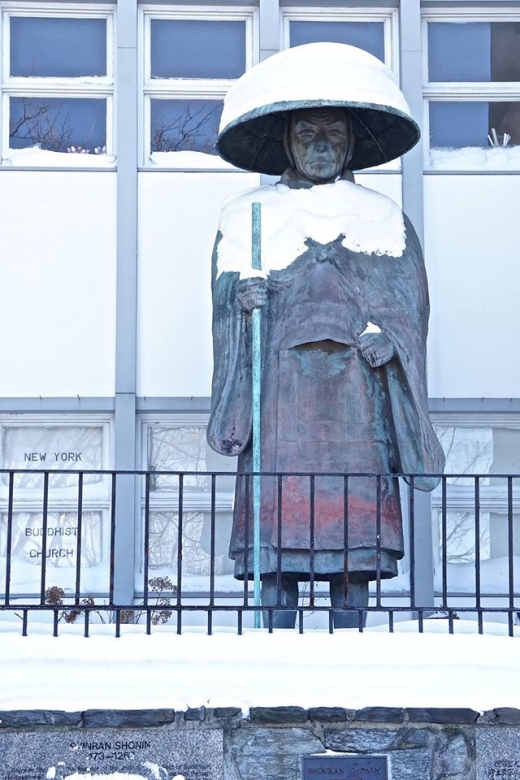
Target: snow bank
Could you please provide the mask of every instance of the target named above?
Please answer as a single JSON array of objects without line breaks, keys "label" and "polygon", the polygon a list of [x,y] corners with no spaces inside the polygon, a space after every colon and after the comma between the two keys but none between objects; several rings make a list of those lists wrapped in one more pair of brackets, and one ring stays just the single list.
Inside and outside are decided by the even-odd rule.
[{"label": "snow bank", "polygon": [[520,170],[520,146],[492,147],[487,148],[473,147],[467,147],[459,149],[435,148],[430,150],[426,163],[426,169],[431,170]]},{"label": "snow bank", "polygon": [[150,156],[149,160],[155,166],[180,168],[181,169],[220,169],[239,170],[236,167],[225,161],[217,155],[194,151],[173,151],[171,152],[153,152]]},{"label": "snow bank", "polygon": [[262,269],[265,273],[285,268],[307,249],[305,241],[307,236],[324,245],[343,235],[342,245],[352,251],[380,255],[387,254],[396,258],[402,256],[405,246],[405,228],[401,211],[395,203],[384,195],[342,179],[332,184],[317,185],[309,189],[293,189],[281,183],[253,189],[227,202],[222,211],[220,227],[222,238],[218,248],[218,274],[227,271],[238,271],[243,279],[254,275],[251,266],[251,204],[256,201],[262,203]]},{"label": "snow bank", "polygon": [[2,159],[2,165],[23,166],[62,167],[66,168],[71,167],[113,167],[116,161],[116,157],[111,155],[101,154],[64,153],[44,150],[37,146],[20,149],[9,149]]},{"label": "snow bank", "polygon": [[[171,628],[158,629],[150,636],[144,635],[142,626],[123,626],[121,639],[106,635],[115,626],[98,626],[90,640],[78,635],[80,626],[65,626],[59,639],[48,636],[49,628],[30,624],[30,635],[22,638],[19,625],[4,625],[0,638],[1,709],[45,709],[82,710],[90,708],[172,708],[178,710],[200,706],[239,706],[246,714],[251,706],[336,706],[469,707],[480,711],[497,707],[520,707],[520,656],[515,639],[496,635],[474,635],[475,625],[467,621],[454,621],[455,635],[449,636],[447,620],[425,621],[425,634],[417,634],[417,623],[395,625],[403,633],[340,631],[330,635],[319,630],[306,633],[279,631],[269,635],[265,630],[249,630],[242,636],[223,630],[211,636],[193,631],[177,636]],[[485,631],[503,633],[506,627],[485,622]]]}]

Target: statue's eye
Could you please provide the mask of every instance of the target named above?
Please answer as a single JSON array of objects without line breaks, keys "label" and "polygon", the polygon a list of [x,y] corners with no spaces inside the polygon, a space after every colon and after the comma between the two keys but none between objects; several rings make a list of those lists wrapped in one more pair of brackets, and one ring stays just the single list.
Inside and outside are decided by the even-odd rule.
[{"label": "statue's eye", "polygon": [[296,131],[296,134],[300,139],[305,140],[310,140],[314,137],[314,133],[311,129],[305,128]]}]

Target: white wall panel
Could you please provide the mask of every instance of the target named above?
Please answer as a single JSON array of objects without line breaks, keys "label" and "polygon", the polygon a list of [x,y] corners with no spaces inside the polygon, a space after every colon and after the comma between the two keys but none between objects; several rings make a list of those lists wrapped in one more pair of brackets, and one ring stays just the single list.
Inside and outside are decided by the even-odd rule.
[{"label": "white wall panel", "polygon": [[429,394],[434,397],[518,397],[520,390],[520,363],[517,344],[520,331],[520,177],[503,175],[439,175],[425,177],[425,243],[432,309],[429,344]]},{"label": "white wall panel", "polygon": [[402,208],[402,177],[400,173],[390,174],[379,174],[373,173],[367,174],[357,173],[355,176],[356,183],[368,188],[372,189],[385,195],[393,200]]},{"label": "white wall panel", "polygon": [[142,172],[139,179],[139,283],[138,306],[138,368],[137,393],[141,396],[210,396],[212,361],[210,273],[212,251],[223,199],[259,185],[259,176],[255,174],[233,173],[218,173]]},{"label": "white wall panel", "polygon": [[115,236],[115,174],[100,172],[9,171],[0,174],[0,233],[1,249],[0,268],[0,396],[108,396],[114,394],[115,336],[115,273],[116,269]]}]

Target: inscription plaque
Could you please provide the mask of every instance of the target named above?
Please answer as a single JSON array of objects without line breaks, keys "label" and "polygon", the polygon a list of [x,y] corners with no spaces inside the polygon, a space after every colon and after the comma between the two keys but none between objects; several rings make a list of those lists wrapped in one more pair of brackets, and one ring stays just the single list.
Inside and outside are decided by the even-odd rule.
[{"label": "inscription plaque", "polygon": [[520,757],[518,747],[518,727],[499,726],[499,728],[495,727],[483,727],[476,730],[476,751],[477,755],[476,770],[476,780],[520,780]]},{"label": "inscription plaque", "polygon": [[350,780],[367,780],[367,778],[377,778],[377,780],[388,780],[387,763],[387,756],[348,755],[340,756],[321,755],[302,758],[302,780],[314,780],[326,777],[346,778]]},{"label": "inscription plaque", "polygon": [[0,780],[64,780],[72,775],[78,780],[83,777],[87,780],[93,775],[109,775],[117,772],[130,775],[136,780],[170,780],[181,777],[185,780],[223,780],[223,742],[222,731],[209,731],[154,729],[147,728],[139,731],[126,729],[94,730],[21,734],[2,733],[0,741]]}]

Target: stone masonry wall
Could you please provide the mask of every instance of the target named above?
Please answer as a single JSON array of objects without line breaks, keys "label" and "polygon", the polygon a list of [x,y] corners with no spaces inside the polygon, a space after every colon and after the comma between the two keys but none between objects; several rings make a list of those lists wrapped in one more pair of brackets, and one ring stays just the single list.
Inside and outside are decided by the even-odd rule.
[{"label": "stone masonry wall", "polygon": [[470,709],[411,709],[372,707],[357,711],[343,708],[253,707],[246,718],[237,707],[206,709],[202,707],[181,712],[165,709],[158,710],[16,711],[0,712],[0,780],[60,780],[76,773],[81,777],[120,773],[158,780],[301,780],[301,757],[324,754],[387,756],[390,780],[520,780],[520,710],[501,708],[480,714]]}]

